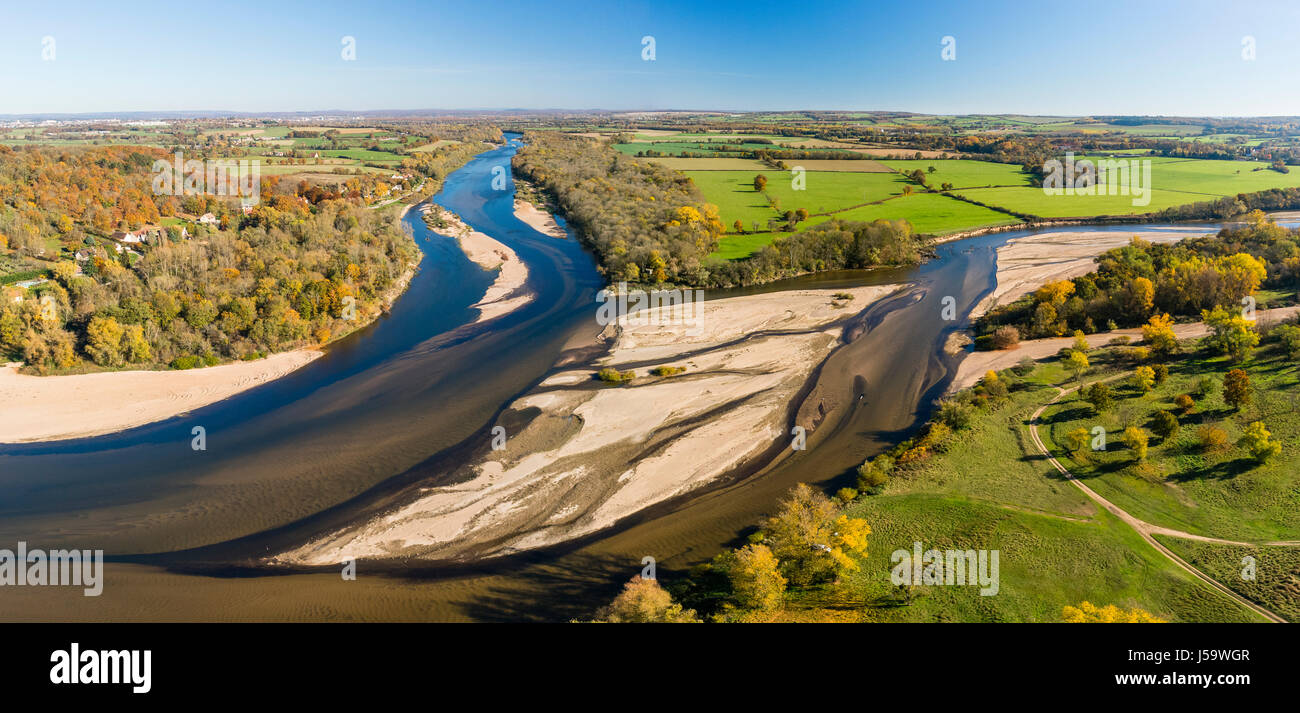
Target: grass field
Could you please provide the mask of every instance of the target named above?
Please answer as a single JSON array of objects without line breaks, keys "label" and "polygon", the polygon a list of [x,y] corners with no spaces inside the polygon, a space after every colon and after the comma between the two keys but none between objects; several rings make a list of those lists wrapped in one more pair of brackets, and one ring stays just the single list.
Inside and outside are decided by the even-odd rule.
[{"label": "grass field", "polygon": [[[865,518],[872,528],[869,553],[860,571],[848,577],[842,598],[860,606],[868,619],[879,621],[1060,621],[1062,607],[1084,601],[1145,609],[1171,621],[1259,621],[1257,617],[1176,567],[1115,517],[1093,505],[1030,447],[1025,426],[1029,415],[1056,392],[1049,385],[1068,378],[1054,363],[1038,367],[1002,408],[977,415],[970,429],[958,433],[947,449],[904,477],[893,478],[881,495],[863,497],[848,506],[848,515]],[[999,550],[1000,586],[996,596],[981,596],[975,586],[922,586],[909,602],[889,579],[892,551],[911,550],[915,541],[927,548]],[[817,593],[811,593],[803,604],[818,607]]]},{"label": "grass field", "polygon": [[[879,162],[892,169],[901,172],[910,172],[918,169],[926,173],[929,184],[936,188],[945,183],[951,183],[956,189],[991,186],[1022,186],[1029,185],[1030,176],[1024,173],[1018,165],[969,160],[947,159],[922,159],[920,160],[883,160]],[[929,172],[930,166],[936,169],[934,173]]]},{"label": "grass field", "polygon": [[[1198,542],[1175,538],[1156,536],[1158,540],[1186,561],[1243,596],[1272,610],[1292,622],[1300,621],[1300,547],[1246,547]],[[1246,566],[1242,561],[1250,556],[1255,562],[1254,579],[1245,578]]]},{"label": "grass field", "polygon": [[[1075,461],[1073,468],[1098,493],[1147,522],[1206,536],[1252,542],[1300,539],[1300,367],[1267,348],[1240,365],[1198,355],[1171,361],[1169,381],[1142,397],[1126,384],[1114,386],[1117,407],[1099,416],[1075,394],[1044,412],[1045,430],[1064,457],[1066,434],[1079,427],[1104,426],[1108,433],[1108,450],[1089,453],[1088,462]],[[1153,436],[1146,467],[1134,465],[1132,452],[1122,445],[1122,432],[1126,423],[1147,426],[1156,410],[1174,410],[1173,397],[1193,391],[1195,382],[1205,375],[1220,378],[1235,365],[1249,373],[1253,390],[1252,403],[1237,412],[1224,404],[1220,390],[1198,401],[1195,412],[1180,417],[1181,429],[1166,442]],[[1219,454],[1202,452],[1197,441],[1197,427],[1210,424],[1226,431],[1230,443],[1235,443],[1246,424],[1261,420],[1283,446],[1282,455],[1267,465],[1258,466],[1236,445]]]}]

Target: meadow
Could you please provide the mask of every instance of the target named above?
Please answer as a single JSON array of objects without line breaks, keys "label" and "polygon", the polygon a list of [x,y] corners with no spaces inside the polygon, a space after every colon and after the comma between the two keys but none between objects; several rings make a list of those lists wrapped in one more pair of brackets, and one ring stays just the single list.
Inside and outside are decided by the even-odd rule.
[{"label": "meadow", "polygon": [[[1084,602],[1142,608],[1170,621],[1259,621],[1257,617],[1192,577],[1159,554],[1118,518],[1097,507],[1032,449],[1025,426],[1031,413],[1057,393],[1052,386],[1070,377],[1051,361],[1029,372],[1000,409],[978,412],[970,428],[953,437],[943,451],[911,467],[906,475],[893,478],[880,495],[861,497],[847,507],[848,516],[866,518],[872,529],[869,552],[860,570],[850,575],[836,598],[861,606],[865,619],[876,621],[1061,621],[1061,607]],[[1000,586],[996,596],[980,596],[977,587],[949,586],[916,587],[909,593],[890,582],[891,552],[910,549],[919,541],[926,549],[999,550]],[[799,602],[808,607],[835,605],[835,601],[821,601],[815,591]]]}]

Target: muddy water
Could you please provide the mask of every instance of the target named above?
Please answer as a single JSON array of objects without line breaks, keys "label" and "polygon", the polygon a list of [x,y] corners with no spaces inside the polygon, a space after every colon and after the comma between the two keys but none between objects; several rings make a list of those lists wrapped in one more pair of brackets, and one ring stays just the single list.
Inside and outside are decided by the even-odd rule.
[{"label": "muddy water", "polygon": [[[573,241],[544,237],[512,217],[513,190],[492,189],[493,167],[507,165],[513,145],[487,152],[451,176],[435,200],[514,249],[529,264],[534,301],[506,318],[476,325],[472,308],[491,278],[466,260],[451,240],[427,232],[415,211],[406,217],[424,253],[420,272],[387,318],[330,348],[328,355],[284,379],[179,418],[115,435],[79,441],[0,447],[0,543],[24,540],[34,547],[104,548],[112,559],[103,595],[92,599],[66,588],[6,588],[0,591],[0,620],[561,620],[588,615],[652,556],[664,577],[707,559],[734,542],[796,481],[824,483],[847,475],[859,462],[910,433],[945,388],[954,365],[941,346],[965,315],[993,286],[996,246],[1021,233],[997,234],[938,246],[938,258],[916,268],[819,275],[729,294],[797,288],[907,283],[912,286],[864,310],[846,343],[826,361],[789,417],[817,422],[804,452],[785,451],[760,469],[742,473],[701,495],[655,507],[608,532],[557,549],[471,565],[419,568],[361,563],[356,581],[344,581],[337,573],[273,574],[242,564],[351,516],[422,474],[421,464],[482,437],[499,407],[546,376],[562,352],[569,339],[595,333],[592,297],[601,284],[591,262]],[[207,428],[208,451],[190,450],[190,429],[197,424]],[[948,305],[958,319],[943,319]]]}]

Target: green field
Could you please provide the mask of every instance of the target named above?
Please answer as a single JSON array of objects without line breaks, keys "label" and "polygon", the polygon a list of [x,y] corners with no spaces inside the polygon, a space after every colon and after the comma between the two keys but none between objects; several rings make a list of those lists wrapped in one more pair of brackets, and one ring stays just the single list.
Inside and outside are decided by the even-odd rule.
[{"label": "green field", "polygon": [[[910,172],[918,169],[926,173],[929,185],[937,189],[942,183],[950,183],[957,189],[992,186],[1022,186],[1029,185],[1030,176],[1024,173],[1018,165],[969,160],[947,159],[922,159],[918,160],[883,160],[879,162],[892,169],[902,172]],[[932,173],[928,172],[931,167],[936,170]]]},{"label": "green field", "polygon": [[[1051,465],[1034,454],[1025,425],[1028,415],[1057,392],[1049,386],[1069,378],[1052,362],[1029,374],[1003,407],[978,414],[971,427],[953,437],[944,451],[912,467],[905,476],[892,478],[881,495],[862,497],[848,506],[847,514],[866,519],[871,526],[870,549],[861,569],[849,577],[840,598],[861,607],[866,619],[878,621],[1060,621],[1062,607],[1086,600],[1095,604],[1142,608],[1170,621],[1259,621],[1258,617],[1176,567],[1117,518],[1092,504],[1076,487],[1062,480]],[[999,550],[999,592],[994,596],[981,596],[976,587],[950,586],[920,587],[916,597],[908,602],[889,580],[892,551],[911,550],[915,541],[927,548]],[[817,593],[811,593],[803,604],[818,607]]]},{"label": "green field", "polygon": [[[1075,394],[1044,413],[1045,432],[1064,454],[1067,432],[1082,426],[1090,429],[1099,425],[1108,429],[1108,450],[1090,454],[1090,461],[1071,466],[1095,491],[1142,520],[1170,528],[1212,537],[1252,542],[1300,539],[1300,426],[1300,367],[1267,348],[1239,366],[1220,358],[1187,357],[1170,362],[1170,379],[1146,396],[1137,396],[1128,385],[1116,384],[1116,408],[1099,416]],[[1224,404],[1220,391],[1198,401],[1194,413],[1180,417],[1181,430],[1166,443],[1153,437],[1146,469],[1133,467],[1131,451],[1122,445],[1122,432],[1127,422],[1145,426],[1156,410],[1174,410],[1173,398],[1194,391],[1194,383],[1203,376],[1220,377],[1235,365],[1245,369],[1251,378],[1254,399],[1238,413]],[[1223,429],[1234,444],[1247,424],[1260,419],[1283,446],[1282,455],[1267,465],[1256,466],[1238,446],[1219,454],[1203,453],[1197,445],[1197,427],[1210,424]]]}]

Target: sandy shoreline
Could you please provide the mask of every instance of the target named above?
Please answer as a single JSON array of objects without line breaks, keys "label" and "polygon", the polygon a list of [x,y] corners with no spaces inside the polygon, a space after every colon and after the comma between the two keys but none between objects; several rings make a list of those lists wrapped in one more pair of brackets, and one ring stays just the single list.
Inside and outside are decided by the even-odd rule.
[{"label": "sandy shoreline", "polygon": [[[606,327],[600,340],[612,341],[609,354],[592,366],[557,372],[504,409],[496,424],[505,429],[505,447],[493,451],[488,435],[467,463],[401,496],[385,509],[270,560],[274,564],[325,565],[353,558],[411,557],[442,560],[490,557],[547,546],[602,530],[649,506],[707,484],[773,447],[789,445],[787,409],[813,370],[840,341],[839,322],[902,286],[892,285],[836,290],[804,290],[704,301],[697,326],[648,323]],[[594,369],[605,366],[637,373],[637,379],[623,386],[594,380]],[[648,373],[656,366],[683,366],[686,372],[658,378]],[[846,304],[834,299],[835,292],[850,292],[856,298]]]},{"label": "sandy shoreline", "polygon": [[514,202],[514,212],[516,217],[537,231],[555,238],[567,238],[567,232],[558,224],[553,215],[539,208],[534,204],[516,198]]},{"label": "sandy shoreline", "polygon": [[481,322],[501,316],[521,307],[532,300],[532,294],[521,291],[528,278],[528,268],[512,249],[486,234],[474,230],[454,214],[433,203],[422,206],[421,211],[426,214],[437,211],[448,226],[444,228],[429,227],[434,232],[457,240],[468,259],[488,271],[497,270],[497,276],[480,301],[471,306],[478,308],[480,313],[475,322]]},{"label": "sandy shoreline", "polygon": [[38,376],[20,374],[14,366],[0,367],[0,402],[6,406],[0,413],[0,443],[58,440],[101,435],[171,418],[203,407],[278,378],[303,366],[322,355],[317,349],[303,349],[275,354],[263,359],[190,370],[104,372],[78,375]]}]

